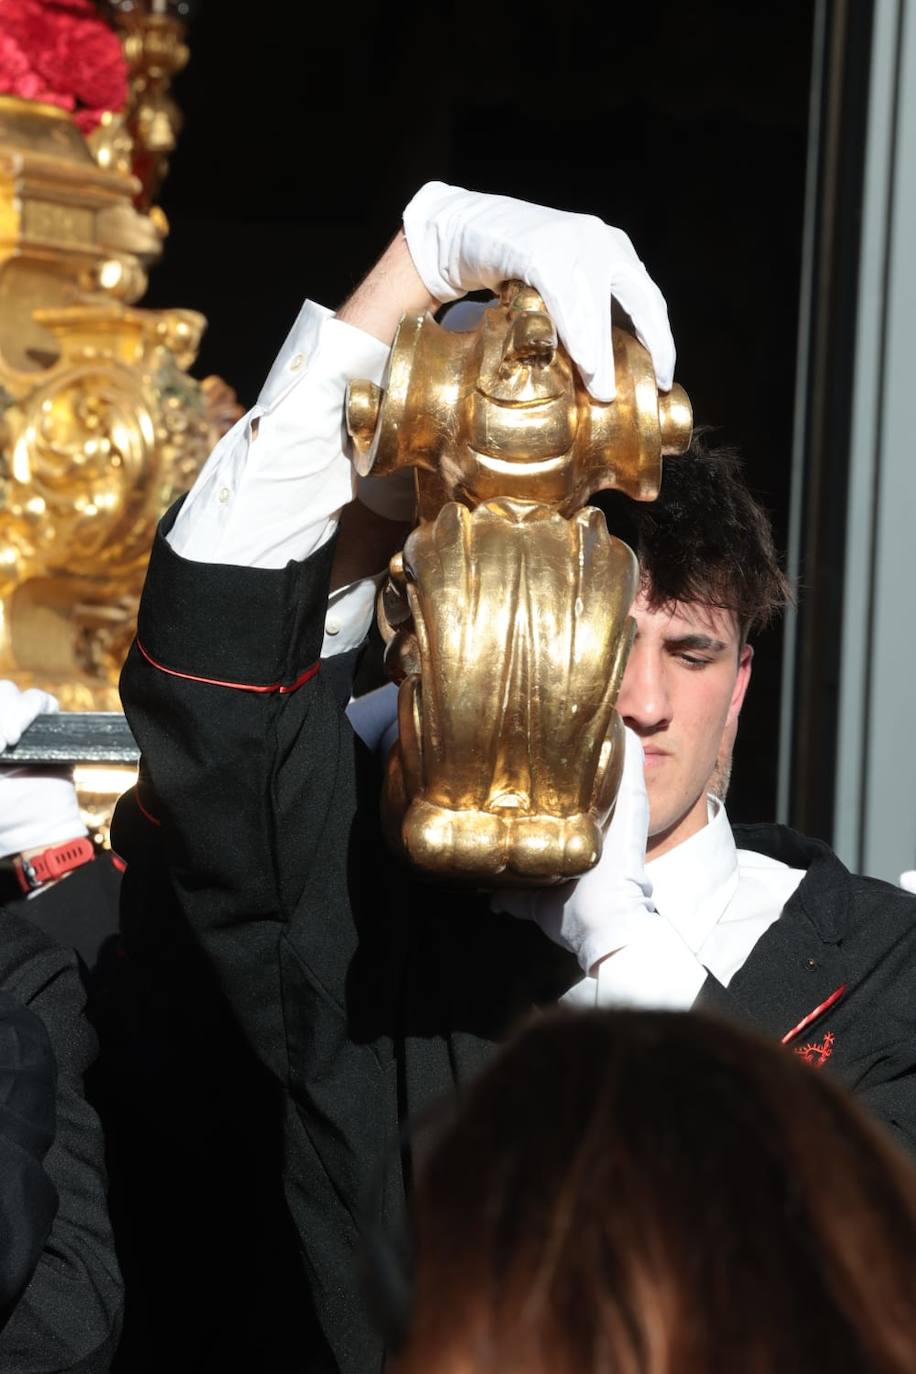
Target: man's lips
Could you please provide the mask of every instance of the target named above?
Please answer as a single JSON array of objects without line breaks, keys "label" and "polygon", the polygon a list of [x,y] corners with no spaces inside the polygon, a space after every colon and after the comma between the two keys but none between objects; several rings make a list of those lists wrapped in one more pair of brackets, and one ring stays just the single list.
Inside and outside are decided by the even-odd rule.
[{"label": "man's lips", "polygon": [[647,769],[657,767],[669,756],[667,751],[644,746],[645,766]]}]

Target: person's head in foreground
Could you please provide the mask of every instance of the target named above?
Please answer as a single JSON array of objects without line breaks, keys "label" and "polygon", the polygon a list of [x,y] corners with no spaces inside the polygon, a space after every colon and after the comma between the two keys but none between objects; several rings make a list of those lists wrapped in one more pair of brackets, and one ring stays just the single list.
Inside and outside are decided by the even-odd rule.
[{"label": "person's head in foreground", "polygon": [[696,1015],[646,1012],[553,1013],[525,1029],[473,1085],[419,1168],[414,1199],[415,1287],[408,1337],[394,1366],[395,1374],[817,1374],[911,1374],[916,1368],[916,1170],[834,1084],[784,1049],[749,1033]]},{"label": "person's head in foreground", "polygon": [[601,493],[593,501],[605,511],[610,528],[632,545],[640,560],[641,588],[632,610],[638,629],[616,705],[626,724],[640,737],[645,753],[646,782],[650,807],[648,854],[653,858],[691,836],[707,822],[707,783],[734,735],[751,672],[752,649],[747,638],[782,610],[790,593],[776,553],[769,518],[746,487],[734,451],[709,445],[700,431],[684,456],[666,459],[658,501],[648,503],[633,502],[617,493]]}]

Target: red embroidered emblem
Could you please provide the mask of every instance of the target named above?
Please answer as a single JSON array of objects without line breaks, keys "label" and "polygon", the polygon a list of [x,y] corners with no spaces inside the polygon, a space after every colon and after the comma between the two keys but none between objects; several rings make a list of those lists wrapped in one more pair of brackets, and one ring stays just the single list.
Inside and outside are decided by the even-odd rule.
[{"label": "red embroidered emblem", "polygon": [[827,1059],[832,1055],[835,1036],[833,1032],[827,1031],[820,1042],[811,1042],[794,1048],[794,1053],[807,1062],[812,1064],[817,1068],[822,1068]]}]

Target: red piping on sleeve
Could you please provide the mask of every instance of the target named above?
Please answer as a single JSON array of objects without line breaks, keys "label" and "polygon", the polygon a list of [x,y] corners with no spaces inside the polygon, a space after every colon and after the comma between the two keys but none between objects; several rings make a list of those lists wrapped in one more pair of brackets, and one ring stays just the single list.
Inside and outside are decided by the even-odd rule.
[{"label": "red piping on sleeve", "polygon": [[139,650],[146,660],[156,669],[171,676],[200,683],[262,694],[288,694],[293,692],[318,673],[320,664],[316,662],[302,672],[291,684],[277,683],[267,685],[256,685],[242,682],[224,681],[182,672],[169,668],[155,660],[137,638],[136,642]]},{"label": "red piping on sleeve", "polygon": [[143,816],[152,824],[157,827],[161,827],[161,821],[149,812],[144,806],[139,797],[139,789],[135,787],[134,792],[135,800],[138,808]]},{"label": "red piping on sleeve", "polygon": [[808,1014],[794,1027],[782,1037],[781,1043],[785,1045],[802,1033],[810,1024],[837,1003],[845,993],[848,985],[844,983],[837,988],[821,1003]]}]

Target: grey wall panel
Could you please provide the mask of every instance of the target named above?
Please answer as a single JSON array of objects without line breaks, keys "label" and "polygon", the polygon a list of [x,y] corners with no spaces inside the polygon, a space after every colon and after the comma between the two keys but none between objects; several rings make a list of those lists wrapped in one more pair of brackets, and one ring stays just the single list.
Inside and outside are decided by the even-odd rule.
[{"label": "grey wall panel", "polygon": [[916,6],[912,0],[878,0],[875,14],[857,332],[844,597],[834,842],[841,857],[854,868],[894,881],[903,869],[916,866],[916,453],[916,47]]}]

